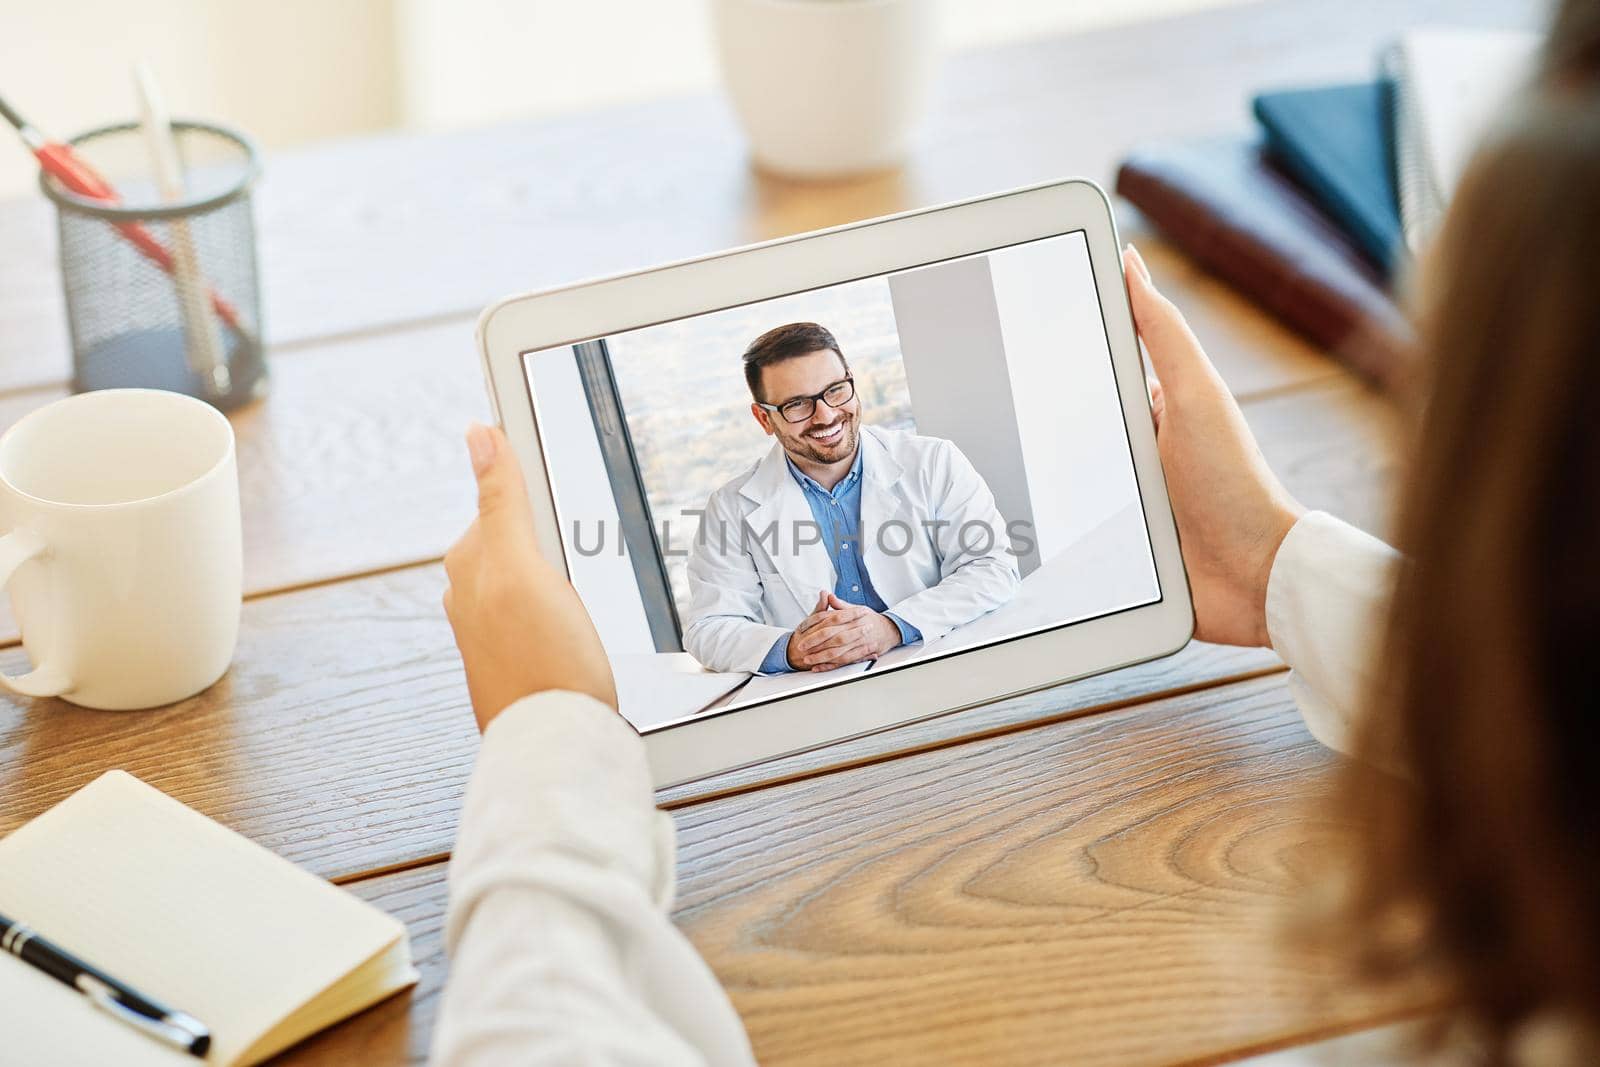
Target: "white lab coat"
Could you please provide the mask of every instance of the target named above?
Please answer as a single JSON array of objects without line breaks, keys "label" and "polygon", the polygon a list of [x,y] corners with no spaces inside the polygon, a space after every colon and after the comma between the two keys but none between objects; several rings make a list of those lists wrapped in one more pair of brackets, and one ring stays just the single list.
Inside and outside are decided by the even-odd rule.
[{"label": "white lab coat", "polygon": [[[1002,517],[986,484],[955,444],[943,439],[864,426],[859,437],[863,455],[860,528],[860,557],[874,588],[889,610],[931,641],[1009,601],[1021,580]],[[684,634],[685,649],[711,670],[755,672],[775,642],[812,612],[821,590],[834,591],[837,576],[803,491],[789,472],[781,446],[775,443],[761,461],[711,494],[686,568],[691,598]]]}]

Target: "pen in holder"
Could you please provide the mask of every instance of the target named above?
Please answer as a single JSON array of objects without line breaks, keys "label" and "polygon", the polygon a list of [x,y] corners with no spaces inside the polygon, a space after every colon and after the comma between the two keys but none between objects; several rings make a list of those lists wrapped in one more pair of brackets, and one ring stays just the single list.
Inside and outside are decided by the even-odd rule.
[{"label": "pen in holder", "polygon": [[173,121],[170,130],[181,166],[183,191],[178,198],[163,195],[140,124],[126,123],[95,129],[69,142],[77,156],[110,181],[118,197],[115,202],[79,195],[46,173],[40,183],[58,210],[61,267],[73,350],[74,386],[79,392],[114,387],[158,388],[190,394],[227,411],[265,393],[267,378],[261,337],[260,302],[251,193],[260,161],[252,142],[238,132],[208,123]]}]

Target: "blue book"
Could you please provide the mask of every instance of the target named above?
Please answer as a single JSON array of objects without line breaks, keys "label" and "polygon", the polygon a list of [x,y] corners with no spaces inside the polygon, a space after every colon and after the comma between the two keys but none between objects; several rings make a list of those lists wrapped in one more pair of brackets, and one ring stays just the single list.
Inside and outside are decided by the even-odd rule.
[{"label": "blue book", "polygon": [[1405,252],[1395,181],[1391,127],[1392,91],[1386,82],[1263,93],[1254,98],[1253,109],[1264,130],[1269,154],[1300,184],[1386,275],[1392,275]]}]

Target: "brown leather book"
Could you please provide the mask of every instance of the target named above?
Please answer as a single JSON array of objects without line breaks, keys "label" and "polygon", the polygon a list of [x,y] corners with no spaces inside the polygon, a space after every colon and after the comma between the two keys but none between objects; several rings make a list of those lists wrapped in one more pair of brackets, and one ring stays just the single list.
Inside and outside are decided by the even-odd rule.
[{"label": "brown leather book", "polygon": [[1270,161],[1259,143],[1240,139],[1160,144],[1136,151],[1120,166],[1115,191],[1135,206],[1175,245],[1301,335],[1385,390],[1392,391],[1409,375],[1414,359],[1414,333],[1376,271],[1349,239],[1298,186]]}]

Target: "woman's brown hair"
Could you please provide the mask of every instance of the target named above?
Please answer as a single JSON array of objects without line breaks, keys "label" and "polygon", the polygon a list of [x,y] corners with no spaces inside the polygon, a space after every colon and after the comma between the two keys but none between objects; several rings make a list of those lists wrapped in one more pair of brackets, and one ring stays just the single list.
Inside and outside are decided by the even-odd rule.
[{"label": "woman's brown hair", "polygon": [[1382,782],[1374,772],[1351,767],[1343,797],[1362,822],[1356,917],[1368,965],[1385,974],[1424,973],[1437,980],[1494,1062],[1511,1062],[1519,1028],[1557,1013],[1574,1022],[1572,1037],[1600,1021],[1600,857],[1595,826],[1600,810],[1600,323],[1600,99],[1592,80],[1571,75],[1597,53],[1571,43],[1547,51],[1545,88],[1527,94],[1485,145],[1464,178],[1420,286],[1424,378],[1397,540],[1405,556],[1361,748],[1370,761],[1407,767],[1406,780]]}]

